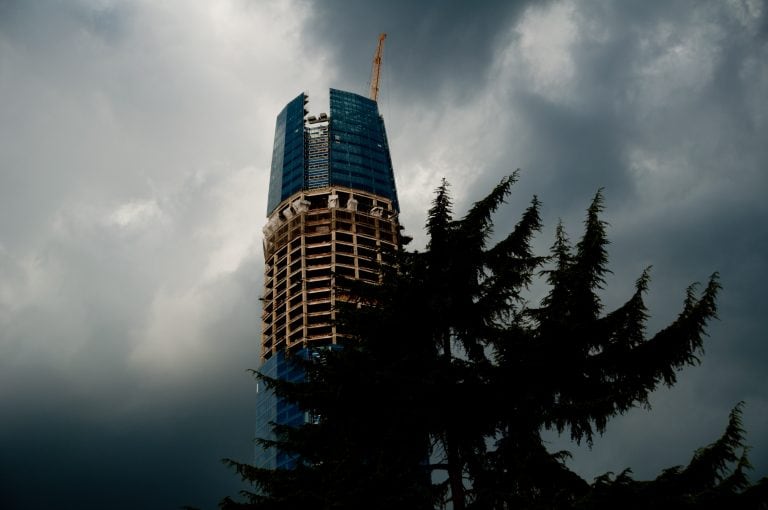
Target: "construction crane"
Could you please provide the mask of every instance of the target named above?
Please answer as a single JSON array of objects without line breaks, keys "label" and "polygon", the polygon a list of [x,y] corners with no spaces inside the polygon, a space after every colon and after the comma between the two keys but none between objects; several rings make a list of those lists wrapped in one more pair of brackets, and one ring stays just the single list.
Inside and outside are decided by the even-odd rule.
[{"label": "construction crane", "polygon": [[370,84],[370,92],[369,96],[373,101],[377,101],[379,89],[379,83],[383,50],[384,41],[387,35],[386,33],[381,33],[379,37],[377,49],[373,60]]}]

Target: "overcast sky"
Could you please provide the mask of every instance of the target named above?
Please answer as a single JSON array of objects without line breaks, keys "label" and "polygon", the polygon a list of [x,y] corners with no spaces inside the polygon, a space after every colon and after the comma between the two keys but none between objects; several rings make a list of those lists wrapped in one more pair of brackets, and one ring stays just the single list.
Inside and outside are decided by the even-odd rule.
[{"label": "overcast sky", "polygon": [[725,427],[729,410],[742,399],[755,477],[768,475],[768,324],[766,296],[768,245],[768,5],[761,0],[480,2],[440,1],[244,1],[0,0],[0,507],[5,509],[174,508],[187,504],[209,508],[240,488],[239,480],[218,461],[223,457],[251,460],[255,386],[246,370],[257,367],[263,256],[261,246],[275,116],[299,92],[309,92],[311,113],[326,112],[328,86],[365,94],[378,33],[388,32],[379,104],[387,126],[405,228],[423,246],[425,211],[441,176],[451,181],[458,214],[510,171],[521,168],[520,180],[496,221],[498,233],[514,224],[534,193],[542,200],[545,226],[536,242],[541,254],[551,245],[558,217],[575,240],[591,196],[604,186],[612,271],[603,299],[611,307],[629,296],[642,269],[653,264],[649,304],[651,333],[676,317],[687,285],[721,272],[720,320],[711,326],[701,366],[685,369],[676,388],[655,393],[652,411],[637,410],[612,422],[592,451],[579,448],[571,464],[585,478],[631,466],[640,479],[689,460],[694,449],[715,440]]}]

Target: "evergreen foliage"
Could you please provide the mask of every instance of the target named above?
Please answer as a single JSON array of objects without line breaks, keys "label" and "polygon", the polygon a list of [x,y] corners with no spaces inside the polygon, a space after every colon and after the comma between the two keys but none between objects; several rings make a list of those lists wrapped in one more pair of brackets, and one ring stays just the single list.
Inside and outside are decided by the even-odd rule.
[{"label": "evergreen foliage", "polygon": [[[343,349],[321,353],[319,361],[296,360],[308,374],[304,383],[291,383],[257,375],[280,397],[296,404],[316,418],[298,429],[275,425],[276,441],[259,440],[261,445],[295,455],[297,463],[294,469],[267,470],[232,461],[227,461],[255,490],[241,494],[246,502],[225,498],[222,509],[427,509],[451,507],[455,510],[642,508],[675,506],[682,508],[768,508],[768,478],[751,484],[739,403],[734,409],[723,437],[695,453],[688,466],[669,468],[653,481],[635,481],[628,469],[616,476],[609,472],[589,483],[567,468],[568,452],[548,452],[540,432],[553,428],[589,445],[605,430],[611,418],[638,406],[648,406],[650,394],[662,384],[672,386],[681,368],[698,362],[707,323],[716,316],[717,272],[702,289],[690,285],[678,317],[668,326],[650,337],[646,331],[647,310],[643,300],[650,281],[650,267],[641,273],[627,302],[606,313],[599,295],[609,273],[602,190],[597,192],[587,210],[583,234],[574,247],[560,224],[549,257],[534,255],[531,240],[541,227],[539,201],[535,196],[511,232],[493,245],[493,216],[508,195],[517,175],[510,175],[459,219],[454,219],[448,184],[444,179],[436,191],[427,219],[428,246],[424,252],[402,250],[387,257],[380,286],[346,281],[347,302],[339,311],[340,326],[352,336]],[[535,278],[543,278],[550,290],[536,307],[529,306],[523,296]]]}]

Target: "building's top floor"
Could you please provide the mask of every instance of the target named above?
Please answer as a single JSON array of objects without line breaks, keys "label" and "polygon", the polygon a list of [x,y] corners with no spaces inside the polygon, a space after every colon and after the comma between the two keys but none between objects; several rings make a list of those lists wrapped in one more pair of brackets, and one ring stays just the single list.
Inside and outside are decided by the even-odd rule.
[{"label": "building's top floor", "polygon": [[[266,240],[276,241],[287,234],[292,220],[306,213],[326,214],[333,210],[342,211],[346,218],[354,218],[362,224],[371,223],[378,218],[397,223],[398,213],[390,199],[377,195],[349,188],[337,186],[331,186],[322,189],[304,190],[298,192],[279,204],[270,215],[267,224],[262,228]],[[265,248],[265,255],[272,250]]]},{"label": "building's top floor", "polygon": [[360,95],[330,88],[330,116],[324,113],[309,116],[307,95],[303,93],[287,104],[277,117],[270,178],[267,213],[269,217],[279,204],[300,191],[327,187],[335,185],[362,191],[387,198],[398,208],[396,188],[388,143],[383,121],[375,101]]}]

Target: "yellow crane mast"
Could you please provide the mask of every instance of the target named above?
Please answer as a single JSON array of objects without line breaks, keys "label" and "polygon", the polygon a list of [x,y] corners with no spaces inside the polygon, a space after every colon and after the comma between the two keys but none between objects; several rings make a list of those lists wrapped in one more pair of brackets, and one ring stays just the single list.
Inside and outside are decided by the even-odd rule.
[{"label": "yellow crane mast", "polygon": [[377,101],[379,89],[379,83],[383,50],[384,41],[387,35],[386,33],[381,33],[379,37],[377,49],[373,60],[370,84],[370,92],[369,96],[371,100]]}]

